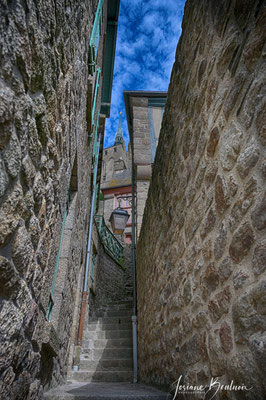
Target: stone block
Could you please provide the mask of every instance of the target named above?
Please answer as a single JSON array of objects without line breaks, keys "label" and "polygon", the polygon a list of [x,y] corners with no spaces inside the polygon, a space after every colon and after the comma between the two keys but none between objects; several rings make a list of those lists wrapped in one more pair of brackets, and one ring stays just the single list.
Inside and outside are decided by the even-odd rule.
[{"label": "stone block", "polygon": [[0,212],[0,246],[3,246],[8,240],[17,227],[24,213],[23,194],[21,184],[17,183],[9,194],[9,195],[2,204]]},{"label": "stone block", "polygon": [[213,128],[210,134],[210,136],[207,145],[207,154],[209,157],[213,157],[215,152],[216,147],[219,141],[220,137],[219,129],[216,127],[214,128]]},{"label": "stone block", "polygon": [[224,352],[219,342],[218,336],[215,331],[215,333],[209,334],[208,343],[209,360],[211,373],[212,376],[221,376],[225,374],[226,370],[226,361],[225,357]]},{"label": "stone block", "polygon": [[26,271],[28,266],[33,256],[33,247],[31,242],[30,237],[25,227],[26,226],[21,226],[18,230],[14,238],[12,249],[12,259],[17,269],[21,274],[22,276]]},{"label": "stone block", "polygon": [[266,192],[264,192],[261,200],[256,206],[251,216],[253,224],[256,229],[261,230],[265,229],[266,225]]},{"label": "stone block", "polygon": [[266,127],[265,129],[266,123],[266,115],[265,110],[266,104],[264,103],[257,114],[256,121],[256,126],[259,139],[263,146],[266,146]]},{"label": "stone block", "polygon": [[223,134],[220,141],[219,148],[219,157],[221,162],[222,168],[226,171],[231,171],[234,166],[238,158],[240,152],[242,139],[243,139],[243,133],[241,128],[236,122],[232,122],[227,130]]},{"label": "stone block", "polygon": [[230,204],[230,197],[228,187],[226,182],[224,178],[219,175],[218,175],[215,182],[215,195],[216,209],[219,214],[223,214]]},{"label": "stone block", "polygon": [[233,348],[233,344],[232,331],[230,326],[225,320],[221,325],[219,332],[220,340],[222,348],[223,349],[225,353],[229,353],[232,349]]},{"label": "stone block", "polygon": [[191,287],[191,283],[189,279],[188,279],[184,285],[183,296],[184,301],[187,306],[190,301],[192,296]]},{"label": "stone block", "polygon": [[252,140],[249,144],[244,150],[239,157],[237,163],[237,169],[240,176],[243,179],[247,176],[254,167],[258,161],[260,153],[259,148],[255,140]]},{"label": "stone block", "polygon": [[217,322],[221,317],[223,314],[228,313],[230,307],[231,299],[231,294],[230,287],[226,286],[224,290],[216,294],[213,299],[209,302],[208,307],[210,314],[211,319],[213,322]]},{"label": "stone block", "polygon": [[216,221],[216,213],[214,209],[212,208],[211,208],[208,213],[203,222],[201,226],[200,233],[201,238],[203,239],[211,232],[215,225]]},{"label": "stone block", "polygon": [[248,222],[247,222],[242,225],[234,235],[231,242],[229,249],[229,253],[231,258],[235,263],[239,263],[249,252],[254,242],[255,238],[255,236],[254,232]]},{"label": "stone block", "polygon": [[213,182],[216,176],[218,169],[218,165],[217,161],[209,163],[208,164],[206,169],[205,178],[205,182],[207,187],[209,187]]},{"label": "stone block", "polygon": [[244,394],[245,398],[253,399],[264,400],[265,395],[265,391],[262,383],[264,378],[262,374],[254,360],[250,351],[246,350],[242,350],[232,357],[230,361],[230,369],[231,373],[230,377],[236,382],[244,382],[246,388],[251,390],[246,390],[242,392],[238,392],[238,400],[242,399]]},{"label": "stone block", "polygon": [[13,296],[16,292],[19,286],[19,282],[20,278],[13,264],[9,260],[4,257],[0,256],[0,272],[1,292],[3,296],[7,296],[8,297],[13,294]]},{"label": "stone block", "polygon": [[243,287],[245,285],[245,281],[249,278],[249,274],[246,271],[240,270],[233,275],[233,283],[234,287],[236,290]]},{"label": "stone block", "polygon": [[202,252],[203,258],[205,262],[210,262],[213,256],[213,241],[210,239],[209,239],[205,241],[202,247]]},{"label": "stone block", "polygon": [[25,182],[28,187],[32,187],[34,179],[36,172],[35,168],[29,156],[28,155],[24,157],[22,161],[22,169],[23,177]]},{"label": "stone block", "polygon": [[266,282],[263,281],[248,289],[234,301],[232,309],[232,313],[234,325],[235,339],[236,343],[245,343],[252,334],[265,330],[266,323],[265,308],[265,294]]},{"label": "stone block", "polygon": [[21,165],[21,151],[20,144],[16,135],[14,134],[13,133],[8,144],[4,152],[4,159],[7,171],[13,179],[14,178],[18,175]]},{"label": "stone block", "polygon": [[250,336],[249,341],[249,348],[257,364],[262,375],[265,376],[266,372],[266,339],[265,332],[259,332]]},{"label": "stone block", "polygon": [[219,276],[217,271],[213,263],[209,264],[201,279],[201,283],[203,299],[206,300],[209,295],[216,289],[219,284]]},{"label": "stone block", "polygon": [[260,243],[258,243],[254,249],[252,264],[254,273],[255,275],[259,275],[264,272],[264,271],[266,268],[266,242],[265,240]]},{"label": "stone block", "polygon": [[208,315],[205,311],[199,311],[196,316],[193,320],[193,326],[196,328],[203,328],[209,326],[210,326]]},{"label": "stone block", "polygon": [[199,361],[200,361],[201,357],[200,344],[200,336],[197,332],[195,335],[184,344],[181,346],[180,351],[181,362],[186,366],[190,365]]},{"label": "stone block", "polygon": [[[248,37],[243,50],[243,56],[245,64],[249,71],[252,71],[256,65],[257,61],[260,56],[263,49],[264,37],[263,31],[264,31],[263,27],[265,26],[265,8],[262,7],[259,11],[257,19],[254,27],[252,31]],[[247,2],[244,7],[250,7]],[[242,8],[243,11],[246,12]]]},{"label": "stone block", "polygon": [[4,195],[7,189],[9,181],[8,175],[7,175],[4,163],[2,159],[0,159],[0,197]]},{"label": "stone block", "polygon": [[218,236],[217,236],[215,241],[214,242],[214,255],[216,260],[220,259],[222,256],[224,252],[226,246],[227,236],[227,229],[224,223],[223,222],[220,226]]},{"label": "stone block", "polygon": [[0,383],[0,390],[3,397],[7,398],[11,397],[11,391],[12,385],[15,379],[15,374],[12,367],[9,367],[3,372]]},{"label": "stone block", "polygon": [[[6,123],[11,120],[12,117],[14,112],[14,99],[15,95],[13,91],[6,85],[5,85],[3,81],[1,81],[0,92],[0,96],[1,102],[0,100],[1,105],[0,112],[0,123],[2,124]],[[4,145],[2,142],[1,147],[1,151],[3,149]],[[1,141],[4,139],[1,135]]]}]

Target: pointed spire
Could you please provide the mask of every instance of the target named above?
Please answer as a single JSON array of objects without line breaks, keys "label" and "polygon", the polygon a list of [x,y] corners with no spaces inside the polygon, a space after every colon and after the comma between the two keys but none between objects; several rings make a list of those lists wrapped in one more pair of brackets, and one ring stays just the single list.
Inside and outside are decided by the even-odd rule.
[{"label": "pointed spire", "polygon": [[114,145],[121,144],[123,144],[124,143],[123,134],[121,126],[121,117],[122,111],[120,111],[119,116],[119,124],[118,129],[116,133],[115,141]]}]

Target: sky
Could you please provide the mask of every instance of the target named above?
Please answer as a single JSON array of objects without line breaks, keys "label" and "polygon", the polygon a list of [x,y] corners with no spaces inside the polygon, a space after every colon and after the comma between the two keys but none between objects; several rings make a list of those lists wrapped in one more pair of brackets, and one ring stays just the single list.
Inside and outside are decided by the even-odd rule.
[{"label": "sky", "polygon": [[181,33],[181,25],[183,14],[185,0],[121,0],[118,27],[113,83],[111,106],[111,116],[106,121],[104,148],[114,144],[115,134],[118,127],[119,113],[122,110],[122,129],[125,140],[127,144],[129,139],[126,118],[123,96],[123,90],[144,90],[167,91],[170,79],[171,72],[175,56],[175,52],[178,40]]}]

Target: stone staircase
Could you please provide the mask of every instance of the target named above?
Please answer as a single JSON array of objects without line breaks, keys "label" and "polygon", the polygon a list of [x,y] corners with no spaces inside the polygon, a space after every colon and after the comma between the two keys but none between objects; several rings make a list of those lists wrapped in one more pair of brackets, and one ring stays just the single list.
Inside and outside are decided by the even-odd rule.
[{"label": "stone staircase", "polygon": [[72,372],[70,379],[80,382],[133,382],[133,360],[132,337],[132,325],[131,321],[132,309],[132,301],[126,301],[121,303],[113,303],[104,308],[98,310],[90,319],[86,331],[84,332],[82,350],[80,360],[79,370]]},{"label": "stone staircase", "polygon": [[132,327],[131,321],[132,309],[132,301],[126,301],[122,303],[113,303],[95,313],[90,320],[84,334],[79,370],[71,373],[66,384],[50,390],[44,394],[43,399],[46,400],[171,400],[173,397],[168,393],[139,383],[133,384],[133,370]]}]

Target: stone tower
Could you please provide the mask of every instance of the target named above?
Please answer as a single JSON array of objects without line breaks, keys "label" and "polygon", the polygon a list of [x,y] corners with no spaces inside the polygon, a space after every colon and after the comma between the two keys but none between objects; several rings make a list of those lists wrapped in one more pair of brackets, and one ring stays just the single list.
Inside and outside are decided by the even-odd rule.
[{"label": "stone tower", "polygon": [[122,112],[120,112],[119,115],[119,124],[118,129],[116,133],[115,141],[114,145],[116,146],[117,145],[122,144],[125,149],[125,142],[123,138],[123,134],[121,126],[121,116]]},{"label": "stone tower", "polygon": [[[119,117],[119,122],[113,146],[104,149],[103,152],[102,173],[101,178],[101,189],[104,196],[103,213],[106,223],[110,228],[109,220],[111,213],[119,204],[118,198],[122,196],[129,198],[126,200],[122,200],[121,206],[128,211],[131,216],[131,207],[129,197],[132,191],[131,180],[131,152],[130,145],[128,151],[126,148],[121,125],[121,111]],[[125,232],[126,240],[131,241],[131,219],[130,217]]]}]

